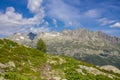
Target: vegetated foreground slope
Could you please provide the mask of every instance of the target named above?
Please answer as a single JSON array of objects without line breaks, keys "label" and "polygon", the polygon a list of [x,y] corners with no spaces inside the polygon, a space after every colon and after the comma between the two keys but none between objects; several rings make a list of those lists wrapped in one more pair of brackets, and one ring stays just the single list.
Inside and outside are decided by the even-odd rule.
[{"label": "vegetated foreground slope", "polygon": [[0,39],[0,80],[120,80],[120,75],[118,71],[118,73],[114,73],[112,72],[106,71],[101,68],[100,67],[85,63],[85,62],[80,61],[73,59],[73,58],[61,55],[57,56],[51,55],[47,55],[47,54],[35,49],[26,47],[21,45],[19,45],[16,43],[6,39],[2,39],[1,41]]},{"label": "vegetated foreground slope", "polygon": [[32,33],[33,32],[26,34],[16,33],[8,38],[19,43],[32,47],[36,48],[36,44],[39,39],[41,38],[46,42],[47,48],[47,52],[53,54],[58,54],[56,55],[63,54],[69,56],[71,56],[77,59],[85,61],[89,63],[101,66],[106,65],[112,65],[118,67],[120,70],[120,38],[116,37],[110,36],[104,33],[99,31],[95,32],[92,32],[88,30],[84,29],[79,29],[75,30],[65,30],[61,32],[44,32],[36,34]]}]

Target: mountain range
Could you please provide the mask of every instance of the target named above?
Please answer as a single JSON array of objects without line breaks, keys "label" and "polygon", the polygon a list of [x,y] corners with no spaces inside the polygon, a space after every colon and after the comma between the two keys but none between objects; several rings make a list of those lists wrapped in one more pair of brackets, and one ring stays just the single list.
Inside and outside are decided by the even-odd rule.
[{"label": "mountain range", "polygon": [[8,37],[8,39],[9,39],[16,42],[20,44],[22,44],[29,47],[36,48],[36,46],[37,42],[40,38],[44,40],[47,46],[47,52],[48,54],[52,54],[61,55],[61,54],[73,57],[79,60],[80,60],[93,64],[100,66],[108,65],[112,65],[115,66],[120,69],[120,63],[119,65],[120,59],[120,39],[119,37],[111,36],[107,34],[100,31],[95,31],[95,32],[87,30],[88,29],[77,29],[75,30],[66,30],[59,32],[54,31],[52,32],[48,32],[32,33],[34,32],[26,33],[16,33]]}]

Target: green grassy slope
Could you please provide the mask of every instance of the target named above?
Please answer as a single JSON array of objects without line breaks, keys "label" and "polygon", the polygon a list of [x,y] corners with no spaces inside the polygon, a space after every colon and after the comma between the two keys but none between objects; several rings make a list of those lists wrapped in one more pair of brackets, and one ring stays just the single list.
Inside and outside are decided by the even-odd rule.
[{"label": "green grassy slope", "polygon": [[31,48],[26,47],[18,44],[9,40],[5,39],[1,39],[3,40],[0,40],[0,80],[8,79],[9,80],[120,80],[120,78],[119,74],[116,74],[112,72],[104,71],[106,70],[101,70],[100,68],[90,64],[84,63],[86,62],[79,61],[70,57],[65,56],[61,55],[57,56],[52,55],[48,55],[38,50]]}]

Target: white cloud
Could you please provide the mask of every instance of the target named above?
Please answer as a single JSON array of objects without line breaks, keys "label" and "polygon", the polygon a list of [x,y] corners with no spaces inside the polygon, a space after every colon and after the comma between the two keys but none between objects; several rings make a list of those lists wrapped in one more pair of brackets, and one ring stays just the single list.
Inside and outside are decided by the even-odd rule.
[{"label": "white cloud", "polygon": [[101,31],[114,36],[120,37],[120,30],[118,29],[114,29],[116,28],[112,29],[107,29],[101,30]]},{"label": "white cloud", "polygon": [[73,25],[73,22],[70,22],[67,24],[72,25]]},{"label": "white cloud", "polygon": [[56,19],[53,19],[53,23],[57,29],[57,26],[58,28],[57,21]]},{"label": "white cloud", "polygon": [[[83,21],[87,19],[87,20],[91,20],[91,18],[93,18],[92,20],[97,21],[93,19],[95,18],[96,18],[100,17],[101,13],[101,12],[96,9],[90,9],[86,11],[81,11],[83,10],[71,4],[72,2],[70,3],[68,3],[63,0],[46,0],[48,1],[46,5],[47,7],[46,6],[47,14],[50,18],[53,18],[63,22],[64,24],[65,22],[65,26],[68,27],[70,26],[71,27],[73,26],[77,28],[78,27],[83,27],[81,24]],[[76,3],[73,4],[77,4],[77,1],[79,2],[81,1],[76,0],[76,1],[72,1]]]},{"label": "white cloud", "polygon": [[34,15],[33,17],[29,18],[24,18],[22,14],[16,12],[14,8],[15,7],[7,7],[5,13],[0,12],[0,34],[8,34],[6,35],[13,33],[17,31],[22,31],[23,29],[23,31],[27,28],[31,27],[38,26],[43,22],[43,19],[45,16],[44,10],[42,6],[41,7],[42,1],[43,0],[28,0],[28,8]]},{"label": "white cloud", "polygon": [[41,27],[37,28],[31,27],[29,31],[30,32],[38,33],[39,32],[49,32],[49,27]]},{"label": "white cloud", "polygon": [[57,20],[55,19],[53,19],[53,23],[56,24],[57,22]]},{"label": "white cloud", "polygon": [[66,3],[62,0],[50,0],[47,5],[47,13],[48,11],[47,15],[50,17],[64,22],[66,26],[69,26],[69,22],[73,22],[74,24],[74,26],[77,26],[75,25],[79,23],[80,24],[79,22],[80,16],[78,9],[77,9],[74,7]]},{"label": "white cloud", "polygon": [[117,22],[109,27],[114,28],[117,27],[115,28],[120,28],[120,22]]},{"label": "white cloud", "polygon": [[106,18],[102,18],[97,21],[102,25],[102,26],[111,24],[115,22],[115,20],[110,20]]},{"label": "white cloud", "polygon": [[40,12],[40,8],[42,8],[42,4],[43,0],[28,0],[28,5],[27,6],[30,11],[34,13],[36,13]]},{"label": "white cloud", "polygon": [[1,22],[2,26],[7,27],[11,27],[24,26],[30,25],[30,26],[34,25],[38,25],[41,23],[38,21],[42,20],[43,16],[41,15],[35,15],[34,17],[30,18],[26,19],[28,18],[23,18],[22,14],[16,13],[13,7],[9,7],[6,9],[6,13],[5,14],[1,14],[0,17],[0,24]]},{"label": "white cloud", "polygon": [[92,9],[88,10],[88,11],[84,13],[84,16],[88,17],[93,18],[99,17],[100,15],[99,11],[95,9]]}]

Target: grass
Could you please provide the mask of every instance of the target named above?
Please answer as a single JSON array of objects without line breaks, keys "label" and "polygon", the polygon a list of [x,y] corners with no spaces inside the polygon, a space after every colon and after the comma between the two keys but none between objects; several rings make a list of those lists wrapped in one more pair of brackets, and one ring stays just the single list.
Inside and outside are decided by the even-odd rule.
[{"label": "grass", "polygon": [[[76,71],[76,69],[79,69],[79,65],[83,65],[85,66],[97,68],[94,65],[83,62],[67,56],[61,55],[57,56],[53,55],[47,55],[47,54],[36,49],[26,47],[18,44],[9,40],[5,39],[1,40],[0,41],[0,63],[5,64],[6,64],[10,61],[14,62],[15,66],[16,67],[9,67],[3,68],[5,69],[0,68],[1,69],[3,70],[3,73],[0,73],[0,76],[2,76],[6,79],[13,80],[46,80],[47,77],[46,76],[42,76],[41,73],[42,72],[41,69],[42,65],[46,72],[45,73],[50,76],[53,77],[58,76],[56,77],[61,77],[61,79],[74,80],[112,80],[112,79],[107,77],[107,76],[102,75],[98,75],[96,76],[87,72],[88,71],[83,70],[83,72],[87,75],[84,75]],[[43,66],[47,66],[44,64],[48,64],[51,68],[50,70],[47,70],[47,67],[45,67]],[[54,64],[50,63],[51,61],[55,61],[56,63]],[[114,73],[112,73],[103,71],[103,72],[112,74]],[[119,74],[113,74],[116,75],[116,76]],[[113,79],[116,80],[120,80],[118,79]],[[43,71],[44,73],[44,70]]]}]

